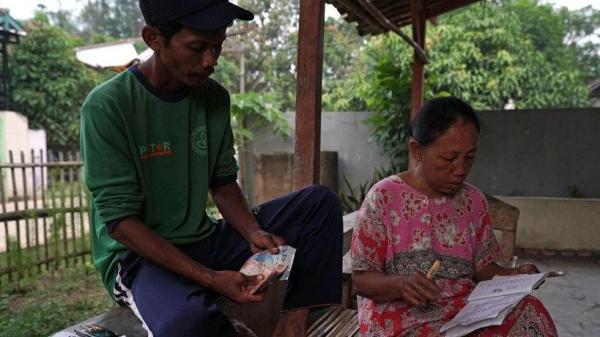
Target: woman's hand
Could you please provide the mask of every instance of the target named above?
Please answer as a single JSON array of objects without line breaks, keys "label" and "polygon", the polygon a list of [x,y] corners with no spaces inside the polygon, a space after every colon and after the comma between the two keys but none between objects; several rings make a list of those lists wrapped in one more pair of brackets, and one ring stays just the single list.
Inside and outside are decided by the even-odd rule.
[{"label": "woman's hand", "polygon": [[279,252],[278,246],[284,245],[286,240],[276,235],[267,232],[263,230],[255,230],[249,235],[248,240],[250,244],[251,251],[254,253],[264,250],[268,249],[271,253],[276,254]]},{"label": "woman's hand", "polygon": [[495,263],[491,263],[485,267],[474,275],[474,281],[478,282],[491,279],[495,276],[515,275],[524,274],[530,274],[539,273],[538,268],[533,264],[523,264],[517,267],[513,268],[508,268],[500,266]]},{"label": "woman's hand", "polygon": [[436,301],[440,296],[440,292],[439,288],[435,283],[420,272],[416,272],[406,278],[401,286],[401,295],[404,300],[416,306],[423,306],[429,301]]}]

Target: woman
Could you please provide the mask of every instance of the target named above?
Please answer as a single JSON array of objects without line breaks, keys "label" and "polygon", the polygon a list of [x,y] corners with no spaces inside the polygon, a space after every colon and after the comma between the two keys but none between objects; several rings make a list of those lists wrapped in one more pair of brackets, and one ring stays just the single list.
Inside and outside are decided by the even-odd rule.
[{"label": "woman", "polygon": [[[416,161],[416,166],[408,171],[383,179],[371,188],[358,214],[352,240],[353,282],[358,292],[360,330],[363,336],[441,336],[440,327],[459,312],[477,282],[490,279],[495,276],[539,272],[534,264],[525,264],[515,268],[504,268],[495,263],[499,258],[499,248],[492,231],[485,197],[479,190],[465,181],[475,159],[480,125],[473,108],[457,98],[447,97],[434,99],[425,104],[411,125],[410,149]],[[550,316],[541,303],[532,296],[526,296],[506,319],[502,326],[489,327],[472,332],[472,336],[556,336],[557,332]],[[432,281],[424,275],[435,260],[441,260],[441,267]]]}]

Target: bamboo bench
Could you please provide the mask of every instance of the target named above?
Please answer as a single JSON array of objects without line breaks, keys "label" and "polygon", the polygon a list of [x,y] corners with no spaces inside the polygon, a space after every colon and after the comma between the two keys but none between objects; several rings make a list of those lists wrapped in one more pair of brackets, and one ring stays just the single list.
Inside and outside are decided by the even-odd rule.
[{"label": "bamboo bench", "polygon": [[[272,335],[284,297],[287,284],[286,282],[276,282],[267,291],[264,302],[249,304],[238,304],[222,298],[218,303],[219,307],[228,317],[242,322],[259,337]],[[128,307],[116,307],[94,317],[64,329],[51,336],[56,337],[66,337],[73,334],[73,329],[79,326],[87,324],[96,324],[107,328],[127,337],[146,337],[147,333],[138,319]],[[344,216],[344,240],[343,251],[347,253],[349,249],[355,213]],[[352,292],[349,273],[344,274],[343,306],[350,307],[352,301],[351,297]],[[313,328],[312,331],[320,331]]]},{"label": "bamboo bench", "polygon": [[[357,211],[344,216],[343,237],[343,264],[342,307],[336,307],[328,309],[309,327],[308,332],[309,337],[336,337],[359,336],[358,327],[358,318],[355,305],[355,299],[356,295],[352,285],[351,276],[351,258],[349,252],[353,227]],[[228,317],[241,321],[259,337],[267,337],[271,335],[281,307],[287,284],[283,282],[274,283],[268,291],[264,301],[258,304],[237,304],[225,299],[221,300],[218,304],[221,309]],[[489,209],[492,226],[497,233],[502,251],[503,260],[509,261],[512,257],[515,249],[516,229],[519,216],[519,209],[486,194],[489,204]],[[73,332],[73,328],[85,324],[98,324],[128,337],[146,337],[147,333],[142,327],[141,323],[128,307],[118,307],[83,322],[78,323],[57,333],[53,337],[66,337]]]}]

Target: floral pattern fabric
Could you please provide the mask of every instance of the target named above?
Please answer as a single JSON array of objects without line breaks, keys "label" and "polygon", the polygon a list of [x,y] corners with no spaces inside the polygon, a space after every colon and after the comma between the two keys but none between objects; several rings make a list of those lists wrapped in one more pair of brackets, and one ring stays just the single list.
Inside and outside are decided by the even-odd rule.
[{"label": "floral pattern fabric", "polygon": [[[423,308],[418,308],[402,300],[383,303],[377,303],[365,297],[358,297],[360,331],[364,337],[409,336],[442,336],[439,330],[444,323],[454,317],[466,303],[466,299],[475,286],[473,275],[500,257],[500,251],[491,227],[485,196],[475,186],[465,183],[454,196],[429,198],[406,184],[398,175],[383,179],[370,189],[357,215],[351,247],[353,271],[376,271],[385,273],[410,275],[417,270],[425,274],[435,260],[441,260],[441,267],[433,279],[441,289],[441,298]],[[476,336],[506,336],[512,333],[508,324],[518,329],[532,322],[538,322],[535,329],[528,326],[528,331],[542,331],[538,334],[523,336],[552,336],[556,334],[551,318],[537,299],[530,296],[523,300],[501,327],[489,328],[478,330]],[[523,322],[522,316],[512,317],[517,313],[529,313],[530,318]]]}]

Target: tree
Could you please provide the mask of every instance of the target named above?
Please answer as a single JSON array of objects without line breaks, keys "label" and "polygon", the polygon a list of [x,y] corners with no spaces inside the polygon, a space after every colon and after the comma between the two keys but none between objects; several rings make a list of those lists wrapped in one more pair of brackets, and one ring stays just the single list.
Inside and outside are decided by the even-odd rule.
[{"label": "tree", "polygon": [[[230,30],[225,50],[244,50],[246,74],[245,82],[247,91],[266,93],[277,100],[283,110],[294,110],[295,106],[299,5],[297,0],[290,1],[282,0],[239,0],[239,5],[247,8],[255,13],[255,18],[251,23],[236,24]],[[354,70],[354,61],[359,54],[364,39],[355,32],[355,27],[342,19],[327,18],[324,29],[323,108],[334,108],[343,103],[340,95],[328,95],[336,90],[341,94],[346,81]],[[225,53],[219,63],[217,74],[218,81],[232,85],[226,87],[234,92],[239,92],[239,53]]]},{"label": "tree", "polygon": [[[463,98],[477,109],[502,109],[510,101],[514,101],[517,108],[579,107],[588,104],[588,91],[582,72],[574,57],[570,57],[569,47],[562,42],[566,33],[561,20],[556,19],[557,13],[545,7],[537,8],[536,1],[524,0],[495,5],[480,6],[474,5],[442,17],[437,25],[428,27],[427,48],[431,62],[426,66],[425,99],[442,95],[453,95]],[[367,46],[365,57],[370,70],[369,76],[358,74],[361,78],[360,85],[353,91],[357,98],[364,98],[369,108],[377,114],[370,120],[375,135],[385,152],[389,154],[395,164],[406,164],[406,145],[408,114],[410,109],[412,50],[398,37],[393,34],[374,38]],[[537,24],[525,23],[528,19],[559,27],[549,27],[550,35],[547,40],[538,36]],[[517,7],[524,4],[533,5],[538,18],[517,15]],[[564,55],[559,58],[552,55]]]},{"label": "tree", "polygon": [[[552,63],[566,65],[575,64],[581,69],[585,69],[582,74],[587,83],[600,77],[600,41],[600,11],[589,6],[576,10],[571,11],[565,7],[556,10],[549,4],[542,4],[536,0],[506,0],[502,3],[506,10],[517,16],[521,25],[521,31],[530,38],[535,48],[546,56]],[[569,47],[564,49],[565,45]]]},{"label": "tree", "polygon": [[[227,41],[225,50],[217,72],[217,78],[224,83],[229,83],[232,87],[226,86],[231,92],[240,92],[239,83],[240,53],[244,52],[245,70],[245,90],[254,92],[267,93],[281,104],[282,109],[293,108],[295,92],[295,72],[298,12],[298,1],[270,0],[240,0],[237,4],[252,11],[255,15],[254,20],[248,23],[237,22],[228,32],[230,36]],[[228,66],[229,72],[222,66],[225,61],[235,65],[235,67]]]},{"label": "tree", "polygon": [[583,74],[586,81],[590,82],[596,79],[600,78],[600,10],[595,10],[590,5],[578,10],[570,11],[565,8],[560,9],[560,13],[563,18],[567,30],[566,39],[566,44],[573,50],[577,63],[581,69],[585,70]]},{"label": "tree", "polygon": [[87,0],[79,16],[79,20],[82,26],[81,33],[88,41],[96,41],[103,40],[102,36],[108,36],[117,39],[136,37],[140,37],[140,31],[144,24],[144,20],[138,5],[138,0]]},{"label": "tree", "polygon": [[72,35],[80,33],[77,26],[76,21],[71,11],[67,10],[60,9],[54,12],[48,11],[44,11],[47,9],[43,6],[41,10],[43,10],[47,16],[51,24],[57,26],[62,29],[66,32]]},{"label": "tree", "polygon": [[77,145],[78,141],[79,127],[79,108],[87,94],[100,79],[101,74],[96,73],[86,68],[75,58],[73,50],[76,41],[59,27],[50,25],[48,18],[44,13],[38,12],[35,18],[24,24],[28,34],[11,52],[12,86],[12,100],[19,111],[27,115],[31,128],[44,128],[47,132],[49,146]]},{"label": "tree", "polygon": [[323,67],[322,104],[324,110],[334,111],[365,110],[364,101],[347,93],[358,85],[359,77],[353,75],[356,73],[364,73],[365,69],[365,64],[361,61],[360,56],[364,49],[364,46],[368,38],[362,37],[357,34],[355,25],[348,23],[340,18],[326,18],[324,30],[324,63]]}]

